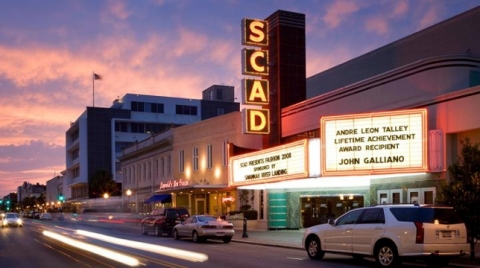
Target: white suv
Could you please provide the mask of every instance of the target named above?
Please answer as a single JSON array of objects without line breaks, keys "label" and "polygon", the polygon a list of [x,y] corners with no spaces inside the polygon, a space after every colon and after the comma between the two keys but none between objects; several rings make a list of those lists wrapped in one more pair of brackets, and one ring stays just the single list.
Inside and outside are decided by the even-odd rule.
[{"label": "white suv", "polygon": [[322,259],[326,252],[346,254],[359,258],[366,256],[373,256],[378,266],[383,267],[391,267],[399,265],[402,259],[409,257],[414,258],[428,258],[428,264],[435,267],[440,267],[448,264],[449,258],[463,255],[470,251],[470,246],[467,242],[467,233],[465,224],[455,213],[452,207],[432,205],[405,204],[407,205],[381,205],[350,210],[335,220],[331,219],[328,223],[310,227],[305,231],[302,243],[311,259]]}]

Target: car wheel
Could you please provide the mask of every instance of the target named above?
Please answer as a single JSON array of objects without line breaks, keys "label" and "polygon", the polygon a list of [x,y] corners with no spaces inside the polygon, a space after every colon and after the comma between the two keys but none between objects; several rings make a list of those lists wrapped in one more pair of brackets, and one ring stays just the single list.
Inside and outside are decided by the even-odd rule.
[{"label": "car wheel", "polygon": [[148,230],[147,232],[145,224],[142,224],[141,227],[141,232],[143,235],[147,235],[148,234]]},{"label": "car wheel", "polygon": [[197,243],[201,242],[201,241],[200,237],[199,237],[197,232],[195,230],[192,234],[192,236],[193,242]]},{"label": "car wheel", "polygon": [[375,252],[375,258],[377,266],[382,267],[395,267],[400,264],[398,254],[395,246],[391,243],[385,243],[387,244],[382,244],[378,246]]},{"label": "car wheel", "polygon": [[224,238],[223,241],[224,243],[228,243],[233,239],[230,237],[226,238]]},{"label": "car wheel", "polygon": [[321,245],[318,237],[311,237],[307,239],[306,248],[307,253],[310,259],[320,260],[324,257],[325,253],[325,252],[321,250]]},{"label": "car wheel", "polygon": [[177,229],[173,230],[173,236],[175,240],[179,240],[180,238],[180,237],[177,230],[175,230]]},{"label": "car wheel", "polygon": [[161,226],[157,225],[156,225],[154,229],[154,235],[159,237],[160,236],[162,235],[162,230]]}]

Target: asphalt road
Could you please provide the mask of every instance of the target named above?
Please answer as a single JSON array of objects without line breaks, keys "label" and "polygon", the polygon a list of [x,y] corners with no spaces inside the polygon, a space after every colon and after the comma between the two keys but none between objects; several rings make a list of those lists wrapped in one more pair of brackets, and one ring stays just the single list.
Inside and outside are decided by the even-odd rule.
[{"label": "asphalt road", "polygon": [[[201,243],[193,243],[190,239],[175,240],[169,237],[142,236],[139,229],[117,224],[93,223],[82,223],[66,221],[44,221],[25,219],[25,226],[21,228],[4,228],[0,230],[0,268],[7,267],[126,267],[134,266],[151,267],[276,267],[373,267],[373,260],[355,260],[351,257],[331,254],[327,254],[323,261],[314,261],[309,259],[304,251],[294,249],[237,243],[225,244],[221,241],[209,241]],[[422,265],[413,265],[412,267],[425,267]]]}]

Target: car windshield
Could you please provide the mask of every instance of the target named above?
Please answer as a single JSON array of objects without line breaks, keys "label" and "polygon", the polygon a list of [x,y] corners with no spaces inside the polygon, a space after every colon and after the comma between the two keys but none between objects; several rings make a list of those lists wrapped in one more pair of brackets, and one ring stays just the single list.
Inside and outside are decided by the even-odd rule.
[{"label": "car windshield", "polygon": [[6,218],[17,218],[17,215],[15,214],[6,214]]},{"label": "car windshield", "polygon": [[430,223],[449,224],[453,224],[464,223],[451,208],[432,208],[412,207],[410,208],[390,208],[392,213],[398,221],[417,222]]}]

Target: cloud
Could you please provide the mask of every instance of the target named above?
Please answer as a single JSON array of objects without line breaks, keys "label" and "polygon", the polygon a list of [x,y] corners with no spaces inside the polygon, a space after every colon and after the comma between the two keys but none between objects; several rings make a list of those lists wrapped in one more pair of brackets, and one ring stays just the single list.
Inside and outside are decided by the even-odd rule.
[{"label": "cloud", "polygon": [[435,5],[427,5],[429,6],[425,6],[425,9],[421,15],[422,16],[418,24],[417,30],[420,30],[428,27],[431,26],[440,20],[439,17],[439,7]]},{"label": "cloud", "polygon": [[34,173],[42,172],[47,167],[58,166],[59,160],[61,164],[64,159],[64,154],[65,150],[63,146],[48,143],[38,140],[32,140],[20,145],[6,145],[0,146],[0,170],[5,173],[14,172],[36,172]]},{"label": "cloud", "polygon": [[350,15],[356,12],[360,8],[358,2],[354,1],[342,0],[340,1],[334,1],[333,4],[327,7],[327,11],[323,18],[324,23],[330,28],[337,28],[341,24],[343,19],[347,18]]},{"label": "cloud", "polygon": [[380,35],[387,34],[389,31],[388,21],[386,19],[379,17],[374,17],[376,18],[370,17],[372,18],[367,19],[365,23],[365,27],[367,32],[372,32]]},{"label": "cloud", "polygon": [[396,1],[394,6],[393,11],[390,16],[390,17],[397,18],[402,17],[406,15],[409,9],[408,2],[406,1]]}]

